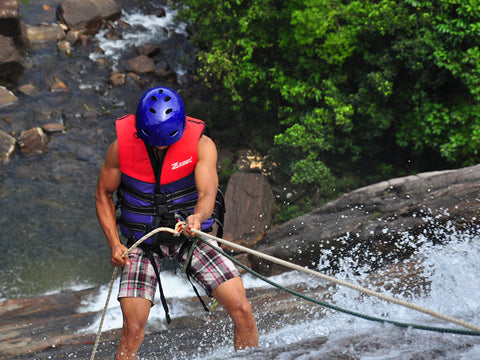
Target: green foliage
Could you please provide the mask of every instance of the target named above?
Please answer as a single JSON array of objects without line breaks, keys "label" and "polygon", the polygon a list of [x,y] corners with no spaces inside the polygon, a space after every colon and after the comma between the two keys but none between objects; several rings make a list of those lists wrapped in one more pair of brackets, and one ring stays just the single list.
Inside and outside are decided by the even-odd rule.
[{"label": "green foliage", "polygon": [[351,171],[371,180],[375,170],[379,176],[401,174],[407,171],[421,171],[443,161],[453,166],[474,164],[479,161],[480,129],[480,0],[372,0],[360,1],[320,0],[237,0],[233,1],[185,0],[182,15],[195,25],[193,40],[199,49],[200,70],[198,75],[217,93],[217,100],[233,110],[229,125],[236,134],[252,140],[255,145],[268,149],[292,183],[305,188],[322,187],[326,191]]}]

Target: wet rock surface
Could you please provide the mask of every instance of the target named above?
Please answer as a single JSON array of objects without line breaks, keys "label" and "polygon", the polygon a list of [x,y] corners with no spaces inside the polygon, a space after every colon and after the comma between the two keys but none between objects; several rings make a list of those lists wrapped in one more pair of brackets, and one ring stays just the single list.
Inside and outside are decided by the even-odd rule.
[{"label": "wet rock surface", "polygon": [[[354,255],[359,267],[365,264],[380,267],[397,260],[408,258],[419,245],[426,241],[436,242],[434,230],[447,225],[456,230],[469,230],[476,231],[480,214],[479,192],[480,188],[480,165],[459,169],[433,172],[389,180],[356,190],[345,195],[308,214],[292,220],[269,231],[255,249],[262,252],[304,266],[312,267],[319,266],[319,259],[327,263],[329,267],[336,268],[339,259]],[[273,274],[284,271],[282,267],[249,255],[250,267],[264,274]],[[415,246],[406,245],[410,236],[416,240]]]},{"label": "wet rock surface", "polygon": [[[284,248],[282,255],[289,260],[296,255],[293,262],[302,263],[306,259],[298,254],[307,253],[313,244],[338,241],[334,236],[342,237],[345,231],[356,229],[360,235],[355,242],[350,239],[347,246],[362,245],[365,240],[359,228],[371,229],[371,215],[365,209],[383,209],[392,222],[401,215],[404,222],[396,222],[396,228],[388,235],[395,238],[395,234],[410,233],[425,228],[423,222],[410,221],[406,214],[423,213],[427,205],[431,215],[441,214],[460,227],[471,226],[478,216],[478,197],[480,171],[479,166],[451,171],[439,172],[392,180],[360,189],[345,195],[308,215],[272,230],[257,249],[276,255]],[[15,299],[0,303],[0,338],[5,339],[1,354],[7,358],[23,359],[32,358],[33,354],[35,359],[62,359],[70,357],[87,358],[92,351],[95,334],[78,333],[100,316],[100,312],[80,314],[76,312],[83,300],[99,290],[90,289],[81,291],[68,291],[55,295],[26,299]],[[187,311],[187,315],[174,319],[169,327],[159,331],[158,324],[151,329],[142,346],[142,354],[162,354],[166,352],[185,359],[196,355],[198,347],[207,348],[232,344],[230,321],[222,310],[215,306],[210,313],[204,313],[196,297],[179,300]],[[259,328],[267,332],[290,325],[301,324],[322,316],[325,309],[278,289],[259,289],[248,290],[248,295],[258,319]],[[372,269],[378,268],[381,272],[372,271],[367,286],[381,286],[396,294],[425,292],[429,284],[422,276],[415,262],[408,260],[408,250],[404,255],[405,260],[390,264],[377,258],[378,264],[372,264]],[[315,286],[300,284],[292,289],[320,301],[328,302],[335,292],[335,285]],[[109,359],[115,351],[119,336],[118,329],[103,333],[97,359]],[[376,342],[372,337],[366,343],[356,334],[346,338],[349,346],[387,346]],[[285,271],[272,265],[260,264],[250,259],[251,264],[264,275]],[[376,233],[368,230],[368,245],[382,241],[387,236],[382,232]],[[321,336],[316,339],[309,339],[305,345],[313,348],[323,346],[327,340]],[[362,204],[357,215],[338,216],[339,212],[356,210],[357,200]],[[326,358],[355,359],[346,355],[342,358],[336,348]],[[261,354],[262,359],[273,359],[265,349],[258,349],[256,355]],[[341,260],[345,253],[338,251],[331,258],[332,263]],[[292,345],[296,355],[302,354],[299,344]],[[452,352],[467,345],[452,343]],[[384,190],[394,185],[396,190],[395,196]],[[298,241],[299,235],[303,238],[315,237],[315,241]],[[384,286],[385,273],[392,283],[389,287]],[[274,351],[292,351],[287,345]],[[383,250],[386,259],[392,251]],[[306,265],[312,267],[316,261],[312,261]],[[295,248],[290,254],[285,249]],[[151,311],[162,311],[158,306]],[[292,224],[296,224],[297,228],[294,233]]]}]

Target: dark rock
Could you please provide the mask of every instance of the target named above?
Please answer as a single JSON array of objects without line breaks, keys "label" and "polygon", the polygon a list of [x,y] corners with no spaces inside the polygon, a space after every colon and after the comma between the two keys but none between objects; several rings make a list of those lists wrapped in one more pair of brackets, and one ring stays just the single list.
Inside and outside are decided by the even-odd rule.
[{"label": "dark rock", "polygon": [[[356,190],[341,197],[312,212],[281,225],[268,232],[256,249],[267,254],[304,266],[317,267],[320,257],[333,269],[337,266],[339,259],[354,255],[359,267],[366,264],[374,268],[382,266],[390,262],[409,257],[423,241],[440,241],[431,229],[447,224],[457,230],[468,230],[475,227],[480,214],[479,192],[480,188],[480,165],[456,170],[451,170],[426,173],[386,181]],[[286,271],[283,267],[250,256],[250,262],[253,269],[264,274],[272,274]],[[414,238],[413,244],[406,240],[406,235]]]},{"label": "dark rock", "polygon": [[69,30],[81,30],[86,33],[96,33],[102,22],[107,20],[116,21],[121,15],[121,10],[115,0],[62,0],[57,9],[57,19],[61,22],[68,26]]},{"label": "dark rock", "polygon": [[141,55],[149,56],[158,54],[159,50],[160,52],[160,48],[158,45],[150,44],[143,44],[145,45],[141,45],[136,48],[138,54]]},{"label": "dark rock", "polygon": [[0,34],[9,37],[16,37],[21,35],[21,22],[19,16],[18,5],[17,0],[0,0]]},{"label": "dark rock", "polygon": [[25,63],[23,57],[17,47],[13,38],[2,36],[0,34],[0,81],[13,82],[17,81],[17,80],[23,71],[25,67]]},{"label": "dark rock", "polygon": [[35,155],[44,154],[46,151],[46,137],[42,129],[37,127],[38,128],[33,128],[22,132],[18,140],[18,143],[22,152],[28,155]]},{"label": "dark rock", "polygon": [[256,244],[267,230],[271,224],[274,210],[275,200],[269,184],[267,180],[262,174],[256,173],[251,173],[237,172],[230,177],[225,195],[226,213],[224,227],[224,238],[239,244],[250,247]]},{"label": "dark rock", "polygon": [[59,344],[81,344],[86,342],[93,343],[95,337],[91,334],[87,335],[75,334],[79,328],[88,326],[94,319],[95,314],[90,313],[76,314],[76,310],[81,306],[81,299],[98,291],[90,289],[81,291],[63,292],[53,296],[44,296],[33,298],[11,299],[0,304],[0,312],[2,320],[0,324],[0,331],[3,341],[0,351],[0,359],[17,354],[23,354]]},{"label": "dark rock", "polygon": [[149,10],[145,13],[147,13],[147,15],[153,15],[157,17],[162,18],[166,16],[166,12],[164,8],[156,8],[154,9]]}]

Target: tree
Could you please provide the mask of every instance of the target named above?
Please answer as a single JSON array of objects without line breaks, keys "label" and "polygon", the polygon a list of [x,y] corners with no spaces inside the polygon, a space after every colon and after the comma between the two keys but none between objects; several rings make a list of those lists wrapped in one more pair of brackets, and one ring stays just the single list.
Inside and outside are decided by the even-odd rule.
[{"label": "tree", "polygon": [[[200,74],[235,111],[238,126],[245,132],[253,128],[262,130],[257,135],[274,134],[272,153],[294,185],[332,187],[340,178],[351,176],[355,171],[362,175],[372,173],[382,176],[398,175],[403,171],[423,171],[432,159],[447,166],[469,165],[479,161],[478,149],[480,138],[480,51],[477,45],[480,32],[480,0],[441,0],[427,1],[401,0],[351,1],[329,0],[234,0],[230,1],[186,0],[184,15],[193,22],[196,28],[193,40],[199,48]],[[429,157],[415,168],[407,166],[407,155],[419,159]]]}]

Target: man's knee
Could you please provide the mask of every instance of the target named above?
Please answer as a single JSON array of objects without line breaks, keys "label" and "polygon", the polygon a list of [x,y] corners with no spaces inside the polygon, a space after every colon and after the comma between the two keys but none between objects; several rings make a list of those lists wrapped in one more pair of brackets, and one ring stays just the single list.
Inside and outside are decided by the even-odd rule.
[{"label": "man's knee", "polygon": [[125,335],[138,337],[144,333],[146,325],[146,323],[138,319],[134,318],[133,319],[125,318],[123,322],[123,328]]}]

